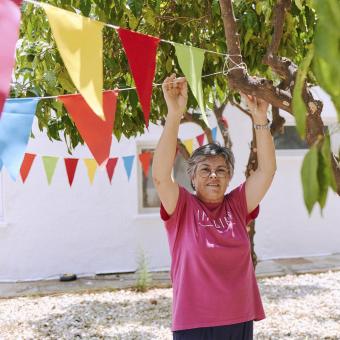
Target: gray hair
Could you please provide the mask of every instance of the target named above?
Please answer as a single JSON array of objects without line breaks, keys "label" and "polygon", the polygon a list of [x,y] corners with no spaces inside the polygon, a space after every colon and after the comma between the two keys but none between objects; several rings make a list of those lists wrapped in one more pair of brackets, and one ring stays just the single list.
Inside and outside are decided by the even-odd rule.
[{"label": "gray hair", "polygon": [[218,142],[214,142],[202,146],[195,150],[187,161],[187,173],[191,179],[193,178],[197,168],[198,163],[203,161],[210,157],[222,156],[224,159],[227,166],[229,170],[230,175],[232,178],[234,171],[234,166],[235,160],[234,155],[231,149],[220,145]]}]

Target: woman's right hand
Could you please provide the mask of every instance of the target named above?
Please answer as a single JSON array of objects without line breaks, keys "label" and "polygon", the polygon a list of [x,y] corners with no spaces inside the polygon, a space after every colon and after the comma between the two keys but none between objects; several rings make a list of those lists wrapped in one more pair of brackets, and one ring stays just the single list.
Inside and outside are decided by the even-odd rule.
[{"label": "woman's right hand", "polygon": [[166,78],[162,84],[162,88],[164,96],[168,109],[168,113],[177,115],[181,118],[186,109],[188,96],[187,83],[186,79],[183,77],[177,79],[174,73],[171,76]]}]

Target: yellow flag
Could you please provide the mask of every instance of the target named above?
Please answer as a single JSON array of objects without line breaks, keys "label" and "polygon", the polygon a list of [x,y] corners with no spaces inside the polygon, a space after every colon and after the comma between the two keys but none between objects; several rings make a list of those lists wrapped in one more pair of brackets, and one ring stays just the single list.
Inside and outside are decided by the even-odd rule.
[{"label": "yellow flag", "polygon": [[187,139],[189,140],[184,140],[183,143],[186,147],[186,148],[190,154],[191,155],[193,151],[193,139]]},{"label": "yellow flag", "polygon": [[97,167],[97,163],[95,159],[84,159],[84,162],[87,168],[88,176],[91,184],[93,184],[93,182]]},{"label": "yellow flag", "polygon": [[91,20],[90,19],[76,14],[47,4],[41,3],[46,13],[58,48],[65,65],[74,84],[87,103],[96,114],[104,120],[103,105],[103,39],[102,35],[103,23]]}]

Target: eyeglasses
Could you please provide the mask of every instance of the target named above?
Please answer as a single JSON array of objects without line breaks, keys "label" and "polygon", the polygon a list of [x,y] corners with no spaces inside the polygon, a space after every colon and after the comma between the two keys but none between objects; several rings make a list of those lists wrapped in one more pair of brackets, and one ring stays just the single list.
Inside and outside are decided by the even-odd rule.
[{"label": "eyeglasses", "polygon": [[229,170],[226,168],[220,167],[222,168],[218,168],[215,170],[211,169],[208,167],[204,167],[197,170],[200,177],[205,178],[209,177],[213,172],[215,174],[217,178],[226,178],[229,174]]}]

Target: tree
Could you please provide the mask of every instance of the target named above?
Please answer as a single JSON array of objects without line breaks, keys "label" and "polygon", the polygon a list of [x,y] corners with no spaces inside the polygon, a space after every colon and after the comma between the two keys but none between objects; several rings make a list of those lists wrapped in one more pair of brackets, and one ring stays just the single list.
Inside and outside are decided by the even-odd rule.
[{"label": "tree", "polygon": [[[338,155],[331,155],[329,144],[329,136],[325,136],[323,123],[320,116],[323,104],[314,98],[310,90],[310,85],[319,84],[330,94],[340,116],[340,67],[338,61],[340,57],[340,2],[334,0],[306,0],[261,0],[256,2],[245,0],[199,0],[194,2],[167,0],[120,0],[115,1],[95,0],[48,0],[50,4],[111,24],[159,37],[166,40],[182,43],[221,53],[230,53],[228,58],[215,53],[206,53],[203,74],[222,73],[203,78],[203,85],[205,102],[216,118],[226,145],[231,146],[227,125],[223,117],[223,110],[229,102],[248,114],[240,105],[239,91],[260,97],[272,104],[273,120],[271,127],[272,133],[279,133],[285,121],[279,114],[279,108],[295,115],[298,131],[307,141],[311,148],[304,161],[302,175],[306,205],[309,213],[317,201],[323,209],[329,186],[340,195],[340,171]],[[52,37],[46,17],[41,9],[25,2],[23,9],[20,46],[17,52],[16,82],[13,86],[11,95],[16,97],[57,95],[76,92],[67,73]],[[45,129],[50,139],[60,140],[61,131],[70,151],[83,142],[74,124],[61,104],[54,100],[42,100],[38,106],[37,113],[40,130]],[[125,56],[116,33],[113,29],[104,27],[104,89],[131,87],[133,82]],[[144,132],[144,119],[135,91],[121,91],[117,109],[114,133],[119,140],[123,133],[128,138]],[[156,83],[160,83],[170,72],[181,73],[172,44],[161,43],[157,57]],[[197,110],[197,102],[190,92],[188,102],[188,112],[184,115],[183,122],[192,122],[200,125],[211,142],[211,130],[205,124]],[[163,121],[166,110],[160,86],[153,90],[151,120],[155,124]],[[256,169],[256,140],[252,140],[246,176]],[[180,149],[184,156],[188,156],[185,146],[179,141]],[[255,231],[253,223],[250,227],[252,243]],[[253,261],[256,266],[256,256],[253,251]]]}]

